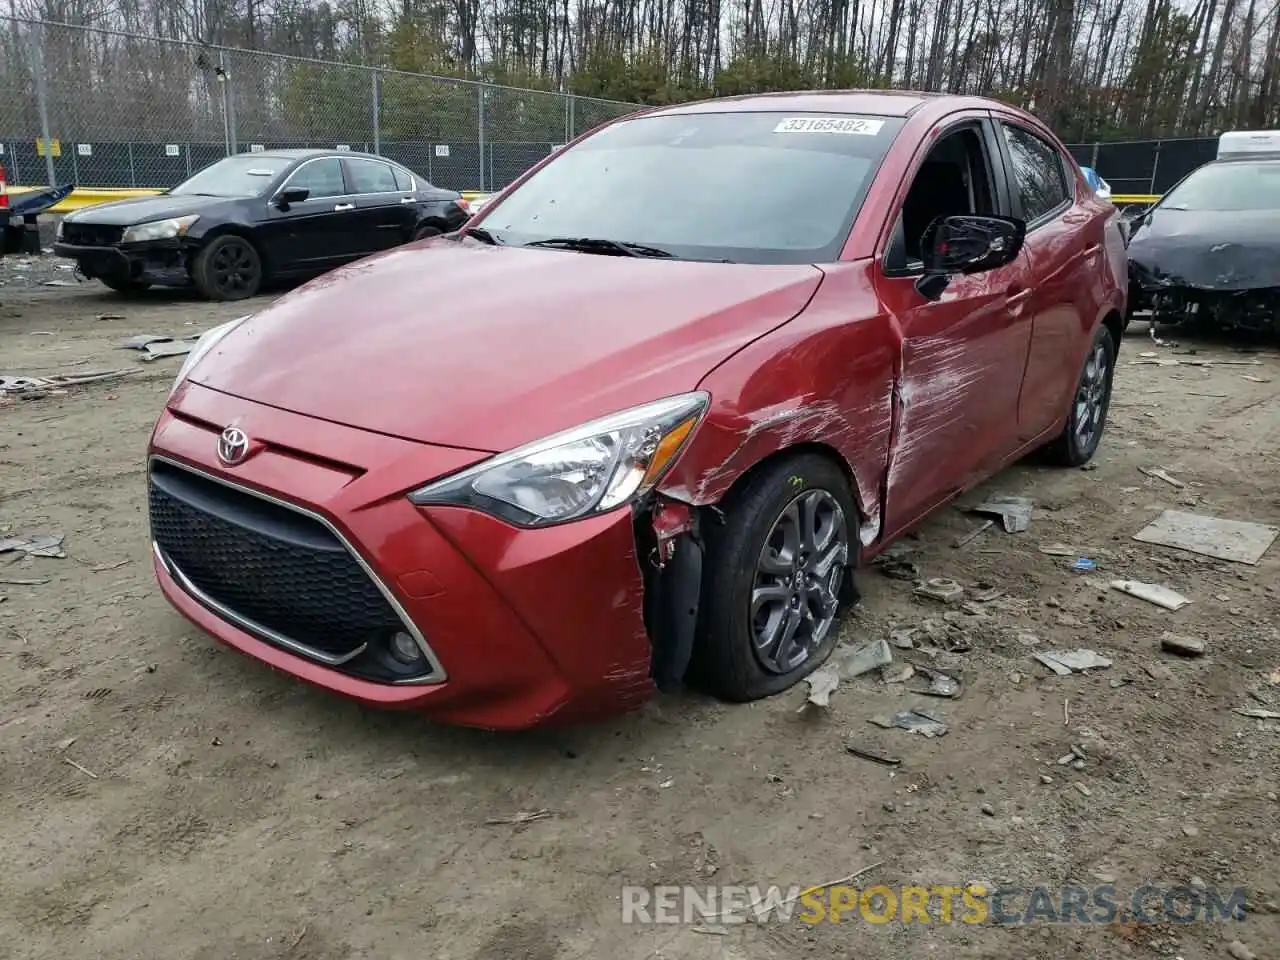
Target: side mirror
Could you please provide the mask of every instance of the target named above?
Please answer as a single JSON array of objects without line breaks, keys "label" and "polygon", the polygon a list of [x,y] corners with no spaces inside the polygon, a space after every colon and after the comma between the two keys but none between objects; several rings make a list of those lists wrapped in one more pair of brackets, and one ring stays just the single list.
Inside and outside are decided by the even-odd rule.
[{"label": "side mirror", "polygon": [[990,271],[1013,262],[1021,250],[1025,239],[1026,227],[1023,221],[1004,217],[963,215],[938,218],[932,222],[923,235],[921,244],[924,264],[924,275],[916,282],[916,288],[926,299],[938,300],[954,274],[964,275]]},{"label": "side mirror", "polygon": [[286,210],[292,204],[304,201],[309,197],[309,188],[290,187],[282,190],[275,196],[274,203],[282,210]]}]

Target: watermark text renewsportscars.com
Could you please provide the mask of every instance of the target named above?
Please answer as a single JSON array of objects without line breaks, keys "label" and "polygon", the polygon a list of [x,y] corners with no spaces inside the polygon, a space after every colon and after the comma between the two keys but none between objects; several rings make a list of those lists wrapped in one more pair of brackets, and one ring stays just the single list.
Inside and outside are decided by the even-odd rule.
[{"label": "watermark text renewsportscars.com", "polygon": [[812,887],[767,885],[715,886],[623,886],[621,900],[623,924],[685,924],[763,922],[906,924],[973,924],[1024,925],[1040,923],[1100,925],[1127,918],[1143,923],[1175,922],[1180,923],[1244,920],[1247,889],[1233,888],[1143,885],[1125,891],[1112,884],[1090,886],[987,886],[983,884],[890,887],[882,884],[864,887],[838,885]]}]

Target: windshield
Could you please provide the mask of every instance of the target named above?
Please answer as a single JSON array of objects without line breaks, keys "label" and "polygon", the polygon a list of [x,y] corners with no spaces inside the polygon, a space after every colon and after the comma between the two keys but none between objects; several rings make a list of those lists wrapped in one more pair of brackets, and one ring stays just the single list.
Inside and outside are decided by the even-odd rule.
[{"label": "windshield", "polygon": [[1227,212],[1280,210],[1280,162],[1246,162],[1232,161],[1207,165],[1195,171],[1166,196],[1161,206],[1168,209],[1190,211],[1222,211]]},{"label": "windshield", "polygon": [[610,126],[557,156],[495,206],[482,226],[500,242],[517,245],[557,238],[590,238],[660,248],[680,258],[762,263],[797,263],[835,261],[884,153],[904,123],[903,119],[767,112],[674,115],[636,118]]},{"label": "windshield", "polygon": [[260,196],[275,179],[288,165],[288,161],[278,157],[251,154],[225,158],[203,169],[170,191],[173,195],[199,195],[234,198],[253,197]]}]

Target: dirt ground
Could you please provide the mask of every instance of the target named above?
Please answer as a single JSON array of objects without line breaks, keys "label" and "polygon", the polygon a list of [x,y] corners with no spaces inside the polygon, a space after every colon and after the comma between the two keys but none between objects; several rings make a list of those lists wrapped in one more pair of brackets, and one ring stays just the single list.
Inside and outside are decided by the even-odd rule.
[{"label": "dirt ground", "polygon": [[[204,636],[169,608],[155,587],[148,551],[143,462],[144,444],[180,361],[142,363],[116,343],[130,334],[189,335],[246,310],[163,293],[127,302],[95,286],[45,287],[72,276],[45,259],[0,263],[0,374],[51,375],[128,368],[128,378],[0,404],[0,535],[64,533],[66,558],[0,559],[0,928],[10,960],[101,958],[460,960],[902,958],[1280,957],[1280,723],[1237,715],[1238,708],[1280,710],[1280,545],[1255,566],[1203,559],[1130,539],[1165,507],[1280,525],[1280,349],[1243,353],[1229,343],[1155,346],[1138,323],[1125,340],[1109,430],[1092,471],[1015,466],[979,491],[1030,495],[1037,504],[1028,532],[1011,535],[994,528],[960,549],[952,544],[978,520],[950,507],[905,543],[923,575],[997,584],[1006,596],[961,610],[912,595],[912,584],[870,568],[860,576],[865,601],[844,626],[851,643],[933,619],[971,647],[935,657],[965,681],[960,700],[929,698],[869,675],[841,684],[827,710],[800,711],[803,689],[749,706],[728,706],[691,693],[664,698],[641,713],[593,728],[515,736],[434,727],[413,716],[367,712],[273,672]],[[1142,883],[1249,888],[1245,922],[1083,925],[837,924],[623,925],[622,884],[822,884],[868,867],[860,884],[1116,885],[1121,903]],[[1032,659],[1037,650],[1088,647],[1112,659],[1111,668],[1059,678]],[[867,722],[912,705],[941,712],[951,731],[934,740]],[[1114,577],[1162,583],[1194,601],[1175,613],[1106,588]],[[1206,656],[1182,660],[1159,652],[1163,631],[1205,639]],[[849,745],[902,759],[896,770],[849,755]],[[485,821],[541,809],[552,815],[519,826]],[[1163,467],[1182,487],[1145,476],[1141,467]],[[1086,757],[1078,769],[1057,763],[1076,745]],[[1146,351],[1179,365],[1133,364]],[[1076,557],[1095,559],[1097,572],[1075,572]],[[928,664],[927,653],[897,650],[898,657]]]}]

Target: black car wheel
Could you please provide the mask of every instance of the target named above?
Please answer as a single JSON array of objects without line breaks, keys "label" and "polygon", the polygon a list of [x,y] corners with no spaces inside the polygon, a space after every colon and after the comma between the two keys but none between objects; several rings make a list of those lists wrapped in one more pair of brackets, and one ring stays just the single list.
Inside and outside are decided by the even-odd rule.
[{"label": "black car wheel", "polygon": [[1066,424],[1061,434],[1046,447],[1051,460],[1063,466],[1082,466],[1092,458],[1100,442],[1105,426],[1112,390],[1116,352],[1115,344],[1107,327],[1100,325],[1089,348],[1072,400]]},{"label": "black car wheel", "polygon": [[690,675],[710,692],[732,701],[754,700],[786,690],[823,664],[836,644],[840,611],[851,595],[851,575],[858,558],[858,516],[844,472],[821,455],[804,454],[782,459],[764,467],[722,504],[724,524],[709,523],[698,636]]},{"label": "black car wheel", "polygon": [[149,282],[137,280],[128,277],[112,276],[104,276],[99,278],[103,284],[113,291],[125,294],[139,293],[148,289],[152,286]]},{"label": "black car wheel", "polygon": [[430,225],[418,228],[413,235],[413,241],[417,241],[432,237],[441,235],[442,231],[435,227]]},{"label": "black car wheel", "polygon": [[225,234],[210,241],[195,257],[192,268],[192,278],[201,295],[211,300],[230,301],[241,300],[255,295],[261,286],[263,275],[261,258],[251,241],[236,235]]}]

